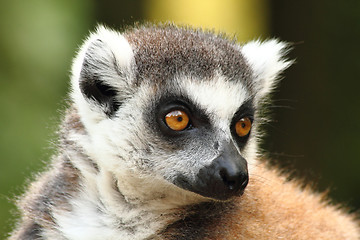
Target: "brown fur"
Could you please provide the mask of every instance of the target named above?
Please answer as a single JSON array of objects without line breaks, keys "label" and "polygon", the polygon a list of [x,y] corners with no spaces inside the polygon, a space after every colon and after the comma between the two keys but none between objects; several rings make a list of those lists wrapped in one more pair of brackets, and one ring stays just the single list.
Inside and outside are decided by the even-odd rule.
[{"label": "brown fur", "polygon": [[327,203],[323,194],[315,194],[309,189],[301,189],[296,182],[288,182],[285,177],[280,176],[278,172],[270,169],[264,164],[260,164],[255,169],[253,173],[250,177],[250,183],[245,191],[244,195],[226,203],[207,203],[195,206],[190,210],[193,214],[169,226],[162,234],[164,239],[267,239],[352,239],[357,240],[360,236],[359,221],[336,206],[332,206]]}]

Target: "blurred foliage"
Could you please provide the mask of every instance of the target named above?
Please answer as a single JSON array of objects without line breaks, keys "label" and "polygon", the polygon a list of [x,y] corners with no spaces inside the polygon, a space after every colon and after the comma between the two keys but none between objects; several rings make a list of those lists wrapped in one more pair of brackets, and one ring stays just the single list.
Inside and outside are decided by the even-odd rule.
[{"label": "blurred foliage", "polygon": [[[210,2],[218,6],[215,11],[208,9],[210,5],[202,4],[198,5],[187,0],[167,2],[174,6],[164,9],[160,8],[165,0],[103,1],[67,0],[59,1],[32,0],[28,1],[14,0],[10,1],[0,0],[0,181],[0,238],[9,230],[14,221],[9,213],[14,210],[12,199],[23,191],[27,179],[44,166],[43,162],[48,160],[53,152],[51,141],[56,140],[55,131],[61,115],[59,110],[64,108],[72,58],[88,31],[93,29],[97,22],[116,28],[120,28],[138,21],[151,20],[168,20],[223,29],[222,20],[204,21],[205,16],[216,19],[225,15],[235,23],[228,34],[236,34],[240,40],[257,37],[259,30],[261,36],[275,36],[294,43],[294,49],[290,55],[298,62],[285,73],[286,77],[274,95],[273,115],[275,120],[267,126],[268,135],[263,145],[277,164],[292,169],[297,176],[305,176],[309,182],[316,182],[320,189],[331,188],[331,196],[338,201],[345,201],[353,209],[360,208],[359,174],[360,164],[359,153],[360,141],[359,135],[360,101],[358,91],[360,83],[360,59],[357,55],[360,51],[360,2],[353,0],[343,2],[322,0],[318,1],[253,1],[253,8],[238,4],[231,0]],[[188,14],[183,16],[176,15],[181,7]],[[244,15],[253,20],[244,20]]]},{"label": "blurred foliage", "polygon": [[50,139],[54,139],[54,134],[59,117],[59,109],[63,109],[62,99],[64,99],[68,84],[68,76],[72,58],[83,37],[89,31],[93,7],[89,1],[56,1],[34,0],[29,1],[14,0],[0,2],[0,114],[0,159],[1,163],[0,172],[0,237],[9,230],[9,226],[13,224],[9,209],[15,209],[10,200],[22,192],[24,183],[35,171],[43,166],[42,161],[47,159],[51,156]]}]

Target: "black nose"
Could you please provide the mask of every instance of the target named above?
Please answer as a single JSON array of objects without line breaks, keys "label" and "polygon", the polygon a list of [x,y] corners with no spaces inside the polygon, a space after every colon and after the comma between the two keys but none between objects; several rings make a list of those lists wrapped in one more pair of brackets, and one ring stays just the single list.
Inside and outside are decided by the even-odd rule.
[{"label": "black nose", "polygon": [[219,200],[226,200],[234,196],[240,196],[244,191],[249,181],[248,175],[247,162],[239,153],[236,148],[232,143],[228,144],[224,146],[221,154],[208,165],[201,168],[195,178],[191,180],[184,175],[178,175],[175,180],[174,184],[187,190],[194,192],[203,196]]},{"label": "black nose", "polygon": [[238,191],[243,192],[243,191],[246,187],[248,183],[248,176],[247,172],[239,171],[237,172],[233,171],[237,169],[222,167],[219,172],[220,176],[221,177],[225,187],[226,188],[230,191]]},{"label": "black nose", "polygon": [[248,173],[246,160],[238,154],[234,156],[230,157],[229,155],[224,153],[214,160],[212,164],[209,166],[200,170],[198,177],[200,182],[207,182],[207,188],[204,188],[208,191],[203,195],[210,197],[221,200],[225,200],[233,196],[241,195],[244,191],[248,183]]},{"label": "black nose", "polygon": [[210,171],[213,175],[210,180],[215,188],[210,188],[212,191],[212,195],[218,199],[226,199],[233,196],[240,195],[244,192],[249,180],[248,173],[247,162],[240,154],[233,143],[229,143],[224,145],[223,151],[213,162],[208,168],[213,168],[214,171]]}]

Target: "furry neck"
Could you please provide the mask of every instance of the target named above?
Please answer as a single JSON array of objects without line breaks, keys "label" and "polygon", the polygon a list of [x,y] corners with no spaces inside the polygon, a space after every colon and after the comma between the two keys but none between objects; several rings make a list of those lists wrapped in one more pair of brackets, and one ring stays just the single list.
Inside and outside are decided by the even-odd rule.
[{"label": "furry neck", "polygon": [[139,177],[129,170],[116,175],[108,169],[97,164],[91,153],[93,148],[90,138],[80,120],[76,111],[70,109],[63,124],[63,131],[60,135],[60,145],[63,145],[60,155],[64,155],[79,172],[79,180],[76,193],[68,200],[71,211],[60,211],[53,213],[60,230],[70,239],[145,239],[155,235],[161,231],[169,224],[183,217],[184,210],[190,205],[207,200],[199,196],[181,189],[161,179]]}]

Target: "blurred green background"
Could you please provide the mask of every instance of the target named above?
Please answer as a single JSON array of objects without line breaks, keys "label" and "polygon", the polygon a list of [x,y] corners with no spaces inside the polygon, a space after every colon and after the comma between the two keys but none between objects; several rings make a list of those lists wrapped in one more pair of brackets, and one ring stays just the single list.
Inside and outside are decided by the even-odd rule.
[{"label": "blurred green background", "polygon": [[265,139],[263,146],[275,163],[292,170],[294,176],[301,176],[321,190],[331,189],[330,196],[337,202],[345,202],[352,211],[360,208],[360,136],[360,56],[360,0],[339,1],[331,0],[305,1],[227,0],[192,1],[188,0],[171,1],[161,0],[104,1],[96,0],[55,0],[51,1],[39,0],[0,0],[0,239],[10,229],[14,222],[12,215],[16,213],[13,203],[14,196],[19,195],[37,170],[43,168],[53,151],[56,127],[60,120],[61,112],[66,102],[70,68],[73,56],[84,38],[99,22],[120,29],[135,22],[167,20],[218,29],[237,36],[240,41],[258,38],[276,37],[295,44],[294,50],[290,54],[290,58],[296,58],[296,64],[289,69],[274,96],[273,116],[275,120],[266,127],[269,134]]}]

